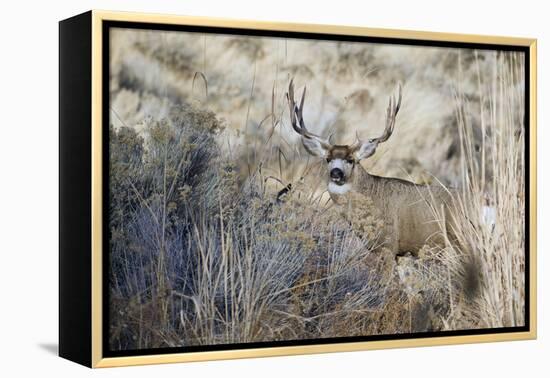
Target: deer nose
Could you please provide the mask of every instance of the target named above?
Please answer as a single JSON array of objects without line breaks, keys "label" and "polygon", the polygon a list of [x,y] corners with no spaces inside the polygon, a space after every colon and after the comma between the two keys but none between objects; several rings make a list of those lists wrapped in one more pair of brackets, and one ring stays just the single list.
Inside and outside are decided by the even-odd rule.
[{"label": "deer nose", "polygon": [[341,169],[337,168],[333,168],[330,172],[330,177],[335,181],[340,181],[343,179],[344,175],[343,171]]}]

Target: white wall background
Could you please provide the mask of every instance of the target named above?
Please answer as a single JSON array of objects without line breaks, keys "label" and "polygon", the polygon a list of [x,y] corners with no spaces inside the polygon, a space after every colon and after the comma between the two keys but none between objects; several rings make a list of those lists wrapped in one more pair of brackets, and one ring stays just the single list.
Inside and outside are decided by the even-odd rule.
[{"label": "white wall background", "polygon": [[[306,376],[332,377],[355,376],[452,377],[485,376],[489,377],[548,376],[550,348],[547,305],[550,281],[547,277],[550,217],[550,201],[544,197],[550,189],[546,163],[550,164],[550,130],[546,127],[550,111],[546,106],[549,102],[550,29],[548,25],[548,12],[543,1],[468,0],[440,1],[415,0],[367,1],[339,0],[325,3],[290,0],[257,1],[233,0],[170,1],[166,0],[74,1],[63,3],[18,0],[3,3],[0,39],[0,91],[1,95],[0,128],[0,221],[0,375],[5,377],[28,376],[118,376],[145,377],[156,376],[203,377],[250,376],[277,377]],[[538,79],[539,107],[539,261],[539,339],[535,341],[392,350],[141,367],[91,371],[56,357],[57,332],[58,164],[58,96],[58,21],[91,8],[308,23],[319,23],[480,34],[534,37],[539,39]]]}]

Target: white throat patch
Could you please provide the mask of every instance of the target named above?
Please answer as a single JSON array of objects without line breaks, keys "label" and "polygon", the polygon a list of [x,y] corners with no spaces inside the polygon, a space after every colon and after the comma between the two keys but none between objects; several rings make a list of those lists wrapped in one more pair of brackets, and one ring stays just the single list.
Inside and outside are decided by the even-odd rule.
[{"label": "white throat patch", "polygon": [[328,191],[332,194],[344,195],[345,194],[351,189],[351,185],[349,184],[339,185],[333,182],[329,182],[328,187]]}]

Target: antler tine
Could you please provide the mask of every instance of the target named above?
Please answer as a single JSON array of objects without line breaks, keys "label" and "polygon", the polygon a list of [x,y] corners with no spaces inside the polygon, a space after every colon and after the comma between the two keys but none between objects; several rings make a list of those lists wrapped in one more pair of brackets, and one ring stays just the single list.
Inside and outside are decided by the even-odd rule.
[{"label": "antler tine", "polygon": [[[291,79],[287,95],[287,99],[289,104],[290,118],[292,126],[295,131],[301,135],[304,135],[305,130],[301,127],[298,126],[297,122],[296,117],[298,110],[294,98],[294,88],[293,79]],[[302,100],[302,104],[303,106],[303,102]]]},{"label": "antler tine", "polygon": [[303,109],[305,98],[306,91],[306,87],[304,86],[300,102],[300,106],[297,108],[296,109],[296,114],[297,114],[300,125],[306,132],[307,130],[304,120],[303,119]]},{"label": "antler tine", "polygon": [[293,79],[291,79],[287,95],[287,99],[289,103],[290,115],[291,123],[293,128],[296,132],[304,137],[309,138],[313,138],[318,140],[323,143],[327,143],[326,140],[308,131],[305,125],[303,118],[303,109],[305,100],[306,88],[304,87],[300,101],[299,107],[296,103],[294,97],[294,86]]},{"label": "antler tine", "polygon": [[287,99],[289,107],[289,112],[291,123],[293,127],[296,132],[301,133],[301,130],[298,129],[296,125],[295,111],[294,108],[295,107],[294,102],[294,96],[293,79],[291,79],[289,86],[288,91],[286,94]]},{"label": "antler tine", "polygon": [[356,131],[356,141],[352,144],[350,148],[352,149],[356,149],[360,147],[362,144],[363,143],[359,136],[359,134],[357,130]]},{"label": "antler tine", "polygon": [[390,96],[389,101],[388,107],[386,113],[386,123],[384,133],[378,138],[373,139],[373,142],[380,143],[387,141],[392,134],[394,130],[397,115],[401,106],[402,94],[402,87],[400,83],[398,86],[398,97],[397,102],[394,95]]}]

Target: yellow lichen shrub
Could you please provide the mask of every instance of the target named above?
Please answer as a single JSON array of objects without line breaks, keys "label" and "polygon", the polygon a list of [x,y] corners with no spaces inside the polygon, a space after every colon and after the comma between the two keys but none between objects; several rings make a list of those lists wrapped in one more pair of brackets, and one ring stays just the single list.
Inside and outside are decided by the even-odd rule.
[{"label": "yellow lichen shrub", "polygon": [[[291,192],[286,194],[284,199],[271,207],[272,226],[279,231],[278,237],[293,239],[299,246],[299,253],[305,254],[301,274],[291,289],[291,300],[288,309],[288,332],[283,336],[291,338],[298,334],[308,337],[331,337],[359,335],[365,335],[370,312],[383,311],[386,301],[385,294],[394,274],[394,260],[390,252],[380,247],[379,237],[383,225],[379,211],[368,197],[358,194],[353,196],[345,206],[332,204],[322,205],[310,199],[307,187],[299,181],[293,187]],[[374,252],[375,246],[380,251]]]},{"label": "yellow lichen shrub", "polygon": [[335,209],[348,224],[353,232],[359,237],[365,240],[369,240],[372,246],[376,242],[381,242],[379,238],[384,227],[386,226],[384,222],[379,209],[368,195],[356,192],[349,192],[346,196],[345,200],[335,206]]}]

